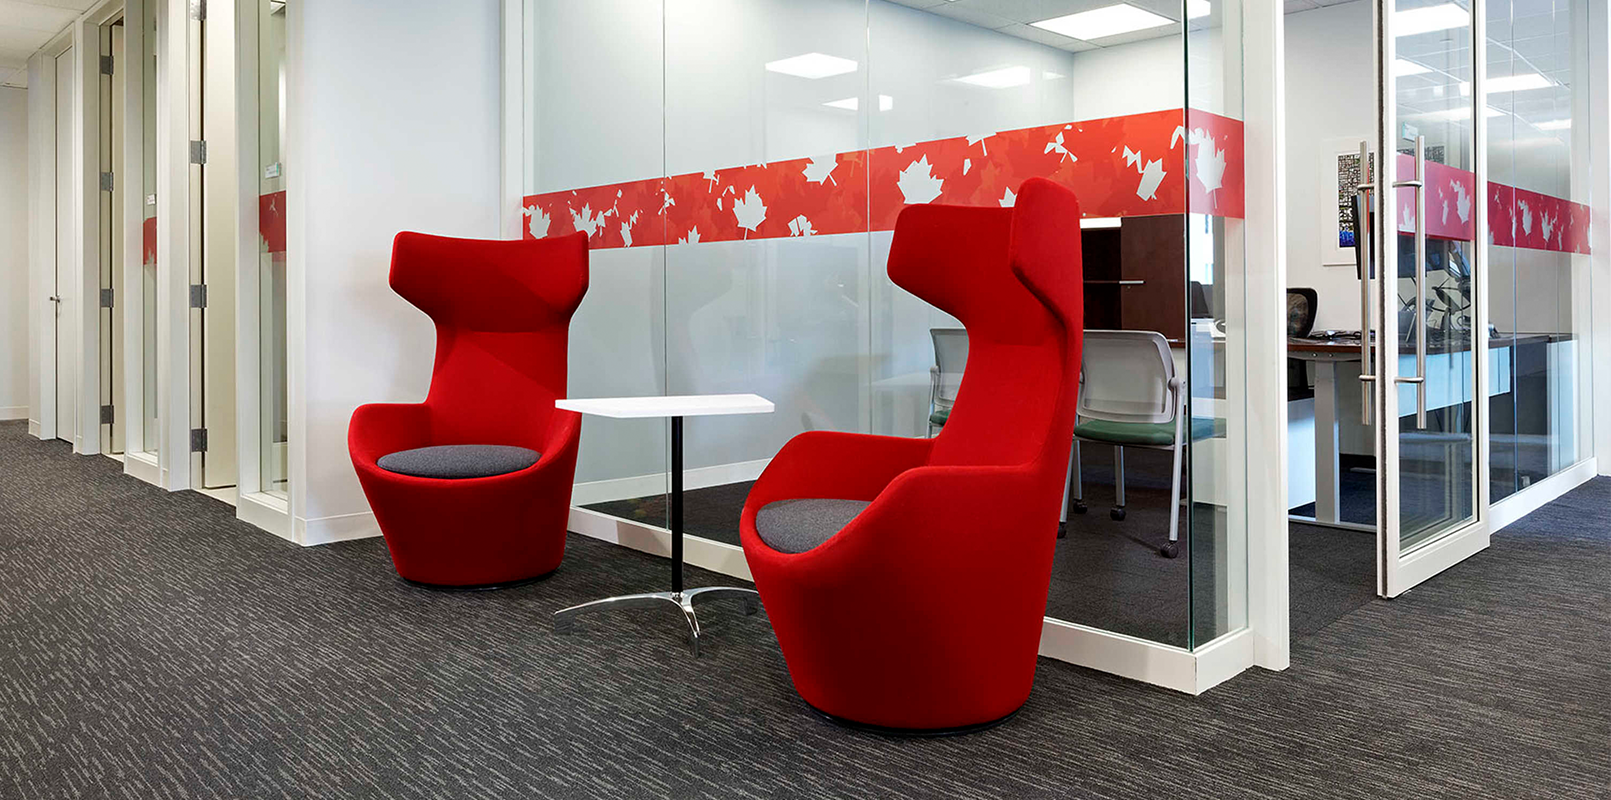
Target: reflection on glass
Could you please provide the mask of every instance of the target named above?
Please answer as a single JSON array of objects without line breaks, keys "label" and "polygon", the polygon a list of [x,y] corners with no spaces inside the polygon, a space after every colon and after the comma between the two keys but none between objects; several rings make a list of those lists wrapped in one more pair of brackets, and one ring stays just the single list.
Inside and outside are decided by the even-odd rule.
[{"label": "reflection on glass", "polygon": [[[1470,214],[1475,169],[1473,109],[1488,107],[1470,95],[1473,72],[1469,3],[1431,3],[1424,0],[1394,0],[1397,58],[1426,70],[1395,78],[1398,129],[1395,143],[1397,180],[1424,177],[1425,219],[1418,219],[1413,190],[1398,189],[1390,209],[1396,237],[1396,285],[1397,308],[1382,309],[1384,314],[1396,314],[1400,376],[1422,376],[1417,339],[1425,333],[1424,382],[1398,385],[1399,487],[1400,548],[1406,551],[1452,530],[1473,517],[1475,502],[1475,359],[1472,331],[1474,218]],[[1426,250],[1417,256],[1415,232],[1418,224],[1425,227]],[[1418,174],[1417,159],[1425,161]],[[1417,141],[1425,145],[1418,156]],[[1425,408],[1424,425],[1418,411]]]},{"label": "reflection on glass", "polygon": [[260,448],[262,491],[285,497],[288,489],[287,441],[288,437],[287,344],[286,317],[286,167],[283,158],[286,63],[286,2],[282,0],[258,0],[259,116],[259,183],[260,284],[259,288],[260,388]]}]

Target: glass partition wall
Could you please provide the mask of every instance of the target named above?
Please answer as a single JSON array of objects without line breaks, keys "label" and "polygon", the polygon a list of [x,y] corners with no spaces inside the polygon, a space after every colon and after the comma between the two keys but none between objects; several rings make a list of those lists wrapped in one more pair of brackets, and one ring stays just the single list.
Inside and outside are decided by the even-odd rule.
[{"label": "glass partition wall", "polygon": [[258,48],[258,152],[259,278],[258,297],[260,418],[259,433],[261,490],[285,498],[288,484],[287,442],[288,422],[286,295],[286,181],[282,144],[285,140],[286,32],[286,0],[256,0]]},{"label": "glass partition wall", "polygon": [[1588,93],[1586,0],[1555,0],[1549,3],[1487,0],[1487,72],[1488,140],[1486,155],[1490,178],[1489,319],[1501,366],[1490,390],[1490,495],[1494,503],[1570,466],[1589,454],[1588,393],[1591,383],[1586,334],[1589,271],[1587,206],[1589,198]]},{"label": "glass partition wall", "polygon": [[[942,435],[948,400],[965,371],[965,333],[958,321],[894,285],[885,271],[896,215],[909,202],[1010,206],[1022,181],[1040,175],[1072,187],[1082,201],[1087,328],[1153,331],[1167,339],[1184,397],[1178,462],[1173,442],[1123,448],[1124,510],[1116,512],[1118,452],[1095,440],[1080,447],[1085,514],[1071,507],[1060,535],[1047,615],[1059,620],[1189,649],[1246,624],[1243,440],[1241,43],[1239,3],[1222,0],[1136,0],[1093,16],[1058,0],[941,2],[866,0],[527,0],[524,12],[525,236],[589,233],[591,289],[571,325],[569,393],[572,397],[755,392],[777,403],[770,415],[689,419],[686,428],[686,531],[713,543],[737,547],[740,510],[753,481],[790,436],[813,429],[909,436]],[[663,421],[585,418],[573,502],[591,513],[656,527],[667,524],[667,429]],[[1174,516],[1179,544],[1167,545]]]}]

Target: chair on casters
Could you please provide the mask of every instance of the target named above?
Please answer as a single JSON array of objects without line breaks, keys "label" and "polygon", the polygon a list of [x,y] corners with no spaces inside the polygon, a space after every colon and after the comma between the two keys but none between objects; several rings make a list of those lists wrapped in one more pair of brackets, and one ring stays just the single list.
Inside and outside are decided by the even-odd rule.
[{"label": "chair on casters", "polygon": [[967,330],[960,328],[933,328],[931,332],[936,364],[930,368],[931,390],[930,414],[928,420],[928,436],[933,437],[938,429],[942,428],[948,418],[964,373],[968,352]]},{"label": "chair on casters", "polygon": [[[1085,440],[1114,446],[1116,502],[1109,515],[1117,522],[1126,518],[1124,448],[1133,447],[1173,451],[1169,537],[1158,553],[1170,559],[1178,555],[1178,507],[1186,429],[1184,382],[1175,374],[1174,362],[1167,339],[1155,331],[1086,330],[1085,334],[1078,408],[1070,466],[1073,497],[1070,507],[1075,513],[1086,513],[1080,467],[1080,443]],[[1206,435],[1213,436],[1214,420],[1203,420]]]}]

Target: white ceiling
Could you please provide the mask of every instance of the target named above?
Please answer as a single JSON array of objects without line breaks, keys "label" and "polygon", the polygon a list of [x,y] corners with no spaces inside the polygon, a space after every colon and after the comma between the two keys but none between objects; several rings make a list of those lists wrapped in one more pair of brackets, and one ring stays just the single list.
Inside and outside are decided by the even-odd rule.
[{"label": "white ceiling", "polygon": [[0,85],[15,87],[26,87],[27,81],[26,61],[31,55],[64,29],[97,0],[0,0]]}]

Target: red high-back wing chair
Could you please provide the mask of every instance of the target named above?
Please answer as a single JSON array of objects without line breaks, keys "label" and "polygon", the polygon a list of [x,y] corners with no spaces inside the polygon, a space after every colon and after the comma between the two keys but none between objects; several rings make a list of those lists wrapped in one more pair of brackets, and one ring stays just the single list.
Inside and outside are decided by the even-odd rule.
[{"label": "red high-back wing chair", "polygon": [[900,212],[887,268],[893,282],[960,319],[970,335],[967,370],[946,424],[936,439],[915,439],[813,431],[794,437],[773,460],[750,493],[740,522],[743,548],[797,690],[810,705],[838,721],[880,729],[933,733],[975,729],[1002,720],[1024,704],[1032,688],[1075,415],[1082,341],[1083,291],[1078,201],[1071,192],[1044,179],[1025,182],[1012,209],[917,204]]},{"label": "red high-back wing chair", "polygon": [[[528,241],[469,240],[403,232],[395,238],[390,280],[393,290],[431,317],[436,326],[437,342],[430,390],[423,404],[364,404],[352,414],[348,450],[401,577],[425,584],[462,587],[508,584],[540,576],[557,569],[563,555],[580,428],[580,415],[554,408],[554,401],[566,395],[568,327],[588,285],[587,242],[583,234]],[[532,465],[482,477],[428,477],[389,470],[378,463],[390,454],[451,445],[494,445],[541,454]]]}]

